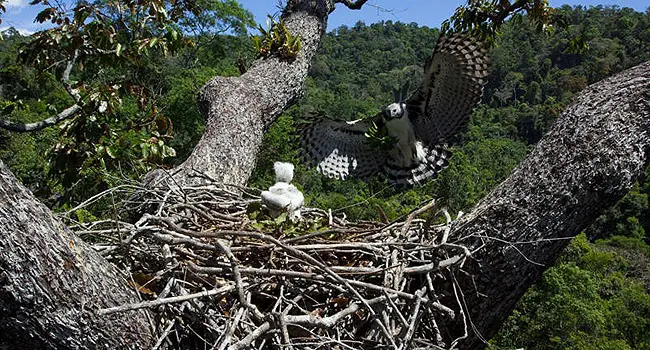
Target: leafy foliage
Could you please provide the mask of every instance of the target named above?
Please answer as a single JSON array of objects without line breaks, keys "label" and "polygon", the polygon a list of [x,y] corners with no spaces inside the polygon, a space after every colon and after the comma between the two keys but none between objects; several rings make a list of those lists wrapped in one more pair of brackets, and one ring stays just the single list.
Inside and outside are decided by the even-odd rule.
[{"label": "leafy foliage", "polygon": [[158,0],[134,2],[79,2],[70,13],[56,3],[44,0],[41,4],[47,7],[37,17],[38,22],[51,21],[56,27],[35,34],[33,39],[20,51],[22,61],[39,69],[54,67],[54,74],[62,76],[60,62],[75,65],[74,81],[64,81],[76,102],[83,105],[85,112],[62,126],[59,140],[52,149],[54,174],[62,177],[62,185],[68,189],[77,179],[79,171],[104,174],[119,170],[139,176],[153,165],[162,166],[177,154],[169,144],[173,134],[172,120],[159,110],[159,100],[169,85],[162,76],[165,68],[164,57],[190,49],[194,41],[184,36],[182,32],[207,27],[230,28],[242,33],[251,22],[251,14],[244,11],[236,1],[210,2],[183,2]]},{"label": "leafy foliage", "polygon": [[[51,189],[45,197],[57,199],[52,206],[79,200],[121,182],[126,178],[138,179],[153,167],[163,167],[173,162],[178,149],[186,156],[193,146],[187,140],[198,140],[204,120],[196,108],[195,97],[201,85],[214,75],[238,75],[234,62],[240,49],[230,51],[225,48],[238,40],[236,45],[241,48],[251,44],[247,39],[232,40],[203,32],[207,30],[243,33],[252,22],[252,15],[235,1],[166,3],[157,0],[134,3],[124,2],[81,2],[68,12],[57,3],[43,2],[47,9],[39,15],[38,20],[51,22],[56,26],[27,38],[14,33],[1,43],[1,74],[11,77],[2,81],[3,118],[22,122],[39,121],[55,114],[73,104],[81,105],[84,111],[58,126],[59,136],[48,130],[50,148],[44,144],[39,146],[40,170],[48,173],[49,185],[36,184],[21,177],[29,187],[38,186]],[[46,110],[33,108],[42,100]],[[3,133],[3,138],[24,138]],[[204,45],[199,51],[194,45],[195,41]],[[184,36],[189,32],[197,33],[192,37]],[[173,139],[177,131],[179,138]]]},{"label": "leafy foliage", "polygon": [[327,227],[328,223],[327,218],[321,217],[320,218],[304,217],[299,220],[291,220],[287,214],[287,212],[283,212],[279,215],[275,217],[269,212],[267,208],[262,207],[260,202],[250,203],[247,209],[247,215],[250,221],[250,226],[261,233],[266,233],[271,232],[276,236],[299,236],[305,232],[313,232]]},{"label": "leafy foliage", "polygon": [[508,320],[497,337],[491,343],[500,347],[523,347],[527,349],[545,349],[552,348],[575,349],[650,349],[650,334],[646,331],[650,325],[650,294],[647,287],[629,276],[632,266],[637,263],[626,258],[620,250],[612,249],[609,245],[601,243],[594,246],[587,241],[586,235],[582,234],[575,239],[556,265],[545,272],[543,278],[520,302],[517,310]]},{"label": "leafy foliage", "polygon": [[373,121],[366,134],[364,134],[372,146],[378,149],[384,150],[388,150],[392,149],[399,140],[396,138],[389,135],[385,126],[378,127],[374,121]]},{"label": "leafy foliage", "polygon": [[555,21],[554,16],[554,10],[549,5],[548,0],[520,0],[516,1],[502,0],[469,0],[467,5],[458,7],[453,15],[450,19],[443,22],[441,29],[443,33],[452,32],[467,32],[489,43],[493,43],[507,19],[510,18],[513,23],[522,23],[524,19],[523,14],[527,14],[526,19],[537,28],[538,32],[550,32],[551,26]]}]

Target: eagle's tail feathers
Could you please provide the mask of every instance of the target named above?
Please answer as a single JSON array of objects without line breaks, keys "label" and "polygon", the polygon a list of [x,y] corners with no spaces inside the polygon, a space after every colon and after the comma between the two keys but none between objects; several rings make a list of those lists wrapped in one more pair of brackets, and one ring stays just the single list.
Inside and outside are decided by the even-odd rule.
[{"label": "eagle's tail feathers", "polygon": [[389,182],[397,186],[402,186],[411,187],[425,184],[427,181],[436,177],[438,173],[447,167],[452,154],[449,150],[441,146],[430,149],[425,147],[426,156],[426,160],[413,165],[409,167],[403,167],[389,162],[386,166],[386,170]]}]

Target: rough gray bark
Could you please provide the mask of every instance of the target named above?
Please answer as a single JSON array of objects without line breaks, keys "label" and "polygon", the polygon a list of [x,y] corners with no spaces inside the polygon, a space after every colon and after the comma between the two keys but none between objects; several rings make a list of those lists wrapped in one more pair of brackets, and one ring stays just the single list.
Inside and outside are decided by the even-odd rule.
[{"label": "rough gray bark", "polygon": [[[460,345],[464,349],[474,349],[483,347],[482,340],[493,337],[521,297],[570,241],[562,238],[575,236],[590,224],[605,209],[611,206],[626,193],[643,170],[650,156],[650,61],[586,88],[576,98],[532,152],[516,169],[512,175],[478,204],[452,234],[457,237],[473,236],[472,247],[486,245],[474,254],[474,263],[468,266],[469,275],[461,274],[457,276],[464,289],[464,297],[473,325],[480,335],[470,329],[470,337]],[[458,328],[449,331],[457,334]]]},{"label": "rough gray bark", "polygon": [[144,348],[151,345],[152,337],[145,312],[139,311],[99,317],[92,312],[99,309],[138,301],[134,292],[127,285],[127,280],[116,268],[96,253],[53,216],[50,210],[41,203],[15,179],[6,166],[0,160],[0,345],[8,345],[12,348],[27,348],[82,349],[105,348],[119,349],[128,348]]},{"label": "rough gray bark", "polygon": [[325,0],[310,1],[309,0],[289,1],[282,19],[290,33],[300,36],[302,44],[298,57],[292,62],[274,57],[256,60],[248,71],[240,77],[217,77],[208,82],[201,90],[199,103],[206,118],[206,129],[201,139],[187,160],[176,168],[174,178],[181,183],[186,183],[191,180],[187,176],[196,170],[227,184],[242,185],[247,181],[254,167],[264,133],[277,118],[279,114],[298,99],[303,94],[303,86],[312,58],[316,52],[325,33],[328,15],[333,9],[333,2]]}]

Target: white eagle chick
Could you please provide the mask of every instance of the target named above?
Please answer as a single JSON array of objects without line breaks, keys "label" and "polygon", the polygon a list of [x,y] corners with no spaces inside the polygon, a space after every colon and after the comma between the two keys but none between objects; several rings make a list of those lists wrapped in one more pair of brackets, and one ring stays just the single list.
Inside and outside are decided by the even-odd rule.
[{"label": "white eagle chick", "polygon": [[273,217],[276,217],[283,212],[287,212],[291,220],[300,220],[300,209],[304,203],[304,196],[295,186],[290,184],[293,178],[294,165],[290,163],[279,162],[275,162],[274,167],[276,178],[276,183],[270,187],[268,191],[263,191],[261,194],[262,203],[268,207]]}]

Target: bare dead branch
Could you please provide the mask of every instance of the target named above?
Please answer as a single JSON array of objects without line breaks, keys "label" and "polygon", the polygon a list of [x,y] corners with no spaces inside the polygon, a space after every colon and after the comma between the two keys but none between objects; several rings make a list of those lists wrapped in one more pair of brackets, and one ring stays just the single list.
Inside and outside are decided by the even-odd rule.
[{"label": "bare dead branch", "polygon": [[31,123],[22,123],[7,121],[9,120],[0,119],[0,128],[16,132],[29,132],[38,131],[43,129],[57,124],[62,121],[70,118],[74,116],[82,111],[82,107],[76,104],[67,108],[53,117],[47,118],[39,122]]},{"label": "bare dead branch", "polygon": [[62,75],[62,83],[65,89],[68,93],[73,99],[76,104],[80,104],[81,98],[78,90],[73,88],[70,82],[70,75],[75,64],[76,60],[78,56],[78,50],[75,50],[72,58],[67,62],[66,67]]},{"label": "bare dead branch", "polygon": [[123,305],[111,308],[101,309],[97,311],[97,315],[107,315],[118,312],[122,312],[135,310],[145,308],[149,308],[162,305],[181,302],[197,298],[223,295],[235,290],[235,285],[227,285],[217,289],[186,295],[141,302],[142,303]]}]

